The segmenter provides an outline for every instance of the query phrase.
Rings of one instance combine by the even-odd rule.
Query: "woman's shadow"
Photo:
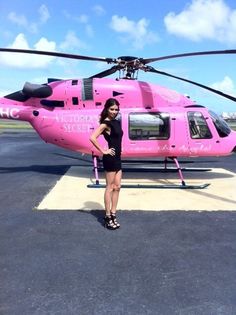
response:
[[[84,203],[84,210],[88,213],[94,216],[101,225],[104,225],[104,213],[105,215],[104,207],[99,203],[91,201],[88,201]],[[85,211],[81,210],[84,212],[86,212]]]

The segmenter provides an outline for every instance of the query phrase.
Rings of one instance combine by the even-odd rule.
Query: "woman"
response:
[[[100,116],[100,124],[98,128],[94,131],[90,138],[90,140],[93,144],[103,155],[103,165],[105,172],[106,183],[106,187],[104,197],[105,210],[106,212],[104,220],[105,220],[105,227],[112,230],[116,229],[120,227],[120,225],[117,221],[116,217],[116,213],[119,195],[121,179],[122,177],[121,154],[121,144],[123,133],[120,121],[115,119],[119,112],[119,102],[113,98],[109,98],[106,102]],[[108,144],[108,149],[103,149],[100,145],[97,139],[102,133],[104,137]]]

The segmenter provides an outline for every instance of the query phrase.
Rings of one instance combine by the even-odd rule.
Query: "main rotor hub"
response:
[[[135,67],[137,70],[137,66],[141,65],[140,64],[140,58],[131,56],[122,56],[117,58],[117,63],[122,66],[122,65],[126,66]]]
[[[121,56],[117,58],[116,61],[118,64],[118,70],[123,72],[121,73],[124,73],[120,77],[128,79],[137,79],[137,73],[140,69],[144,70],[145,66],[141,61],[142,59],[137,57],[131,56]]]

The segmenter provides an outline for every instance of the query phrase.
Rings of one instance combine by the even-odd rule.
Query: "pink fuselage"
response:
[[[85,79],[56,81],[49,84],[53,90],[52,96],[46,98],[47,101],[60,101],[65,103],[63,107],[46,106],[41,103],[42,99],[33,97],[23,102],[6,97],[0,99],[0,118],[26,121],[30,123],[44,141],[72,150],[88,154],[100,154],[92,145],[88,138],[99,124],[99,116],[107,99],[113,97],[119,100],[122,126],[124,133],[122,144],[122,157],[152,157],[159,156],[163,157],[184,156],[205,156],[230,154],[236,144],[236,136],[233,130],[228,137],[220,138],[214,126],[207,109],[202,107],[200,110],[206,119],[213,136],[211,139],[191,139],[187,123],[187,114],[190,109],[194,108],[195,104],[192,100],[176,92],[160,86],[139,81],[122,79],[118,80],[104,79]],[[170,134],[168,139],[148,140],[136,140],[130,138],[130,125],[129,115],[133,113],[158,113],[156,112],[168,113],[170,120]],[[98,139],[102,146],[106,147],[106,143],[102,136]]]

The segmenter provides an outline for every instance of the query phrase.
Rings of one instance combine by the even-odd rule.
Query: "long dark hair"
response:
[[[120,104],[119,103],[116,99],[112,98],[111,98],[107,99],[107,100],[101,113],[100,116],[99,122],[102,123],[108,116],[108,110],[111,106],[116,105],[117,105],[119,109]]]

